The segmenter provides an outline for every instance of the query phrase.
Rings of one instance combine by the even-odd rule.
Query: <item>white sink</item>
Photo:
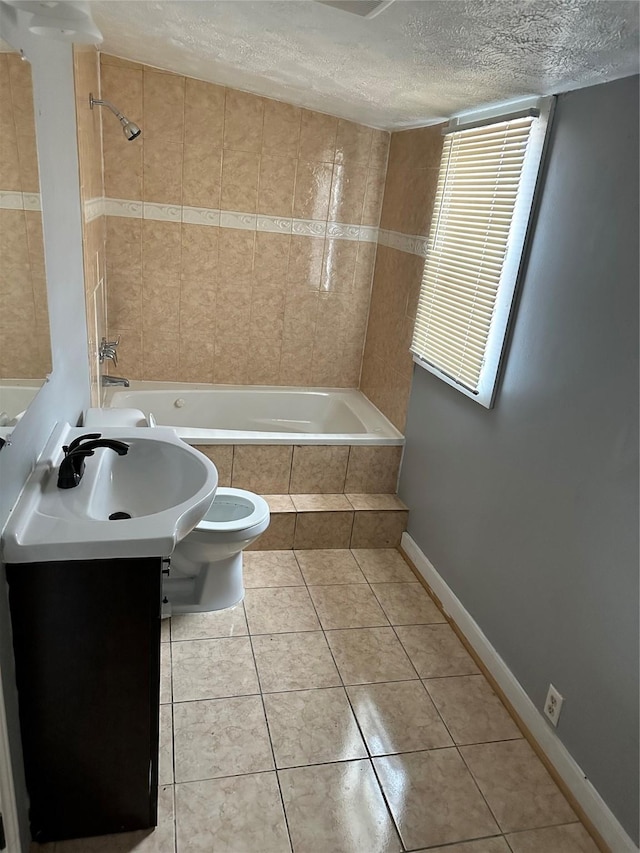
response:
[[[85,433],[86,429],[65,427],[50,440],[10,517],[2,537],[2,558],[5,563],[156,556],[167,556],[204,516],[213,501],[218,479],[214,463],[183,442],[171,428],[102,428],[101,437],[122,441],[129,445],[128,454],[120,456],[108,448],[97,449],[94,456],[87,457],[82,481],[74,488],[62,489],[57,487],[58,469],[63,457],[62,445]]]

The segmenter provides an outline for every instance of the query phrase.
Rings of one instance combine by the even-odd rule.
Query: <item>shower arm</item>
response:
[[[114,115],[123,123],[127,121],[126,117],[109,101],[105,99],[95,99],[91,93],[89,97],[90,108],[93,109],[94,105],[101,106],[105,106],[111,110]]]

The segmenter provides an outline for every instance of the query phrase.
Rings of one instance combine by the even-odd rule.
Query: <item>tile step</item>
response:
[[[328,549],[365,548],[384,548],[397,547],[400,543],[401,536],[407,526],[408,508],[395,494],[380,494],[288,495],[264,495],[271,509],[271,522],[267,531],[251,546],[249,550]]]
[[[306,494],[263,495],[269,506],[272,513],[291,512],[312,512],[361,511],[365,510],[386,511],[409,510],[403,501],[395,494],[315,494]]]

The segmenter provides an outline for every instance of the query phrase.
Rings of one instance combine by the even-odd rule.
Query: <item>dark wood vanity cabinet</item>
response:
[[[33,840],[43,842],[155,827],[157,820],[158,737],[160,665],[160,621],[162,562],[160,558],[127,559],[36,563],[7,565],[22,738]]]

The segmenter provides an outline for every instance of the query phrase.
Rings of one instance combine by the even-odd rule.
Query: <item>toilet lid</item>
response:
[[[218,488],[211,506],[203,518],[195,528],[199,530],[222,531],[238,531],[250,528],[269,517],[269,506],[263,498],[251,492],[239,489],[229,488]]]

